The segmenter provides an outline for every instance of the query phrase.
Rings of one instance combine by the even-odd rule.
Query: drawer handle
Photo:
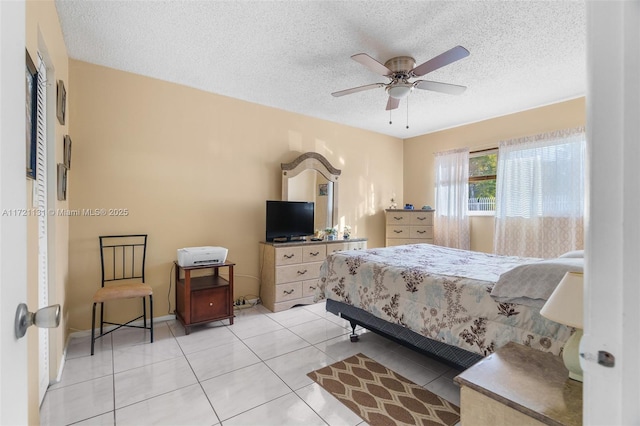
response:
[[[394,230],[393,232],[397,234],[401,233],[404,231],[402,230]]]
[[[417,230],[416,232],[419,234],[423,234],[427,232],[423,230]]]
[[[315,290],[317,288],[314,286],[309,286],[310,291],[311,290]]]
[[[286,254],[283,256],[287,259],[291,259],[296,255],[294,254],[288,255]]]
[[[211,303],[210,301],[209,306],[211,306],[212,308],[213,304],[212,301]]]
[[[310,254],[310,256],[315,256],[319,255],[319,252],[313,252],[308,254]]]
[[[425,220],[428,218],[426,217],[417,217],[417,219],[423,221],[421,220]]]
[[[393,219],[397,220],[401,220],[404,218],[402,217],[395,217],[394,215]]]
[[[300,275],[303,275],[308,272],[307,271],[306,269],[303,271],[298,271],[296,272]]]
[[[283,292],[284,294],[289,295],[293,293],[294,291],[294,289],[289,289],[291,290],[286,291],[288,290],[283,290]]]

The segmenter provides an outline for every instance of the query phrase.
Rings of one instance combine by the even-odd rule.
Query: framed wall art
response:
[[[37,70],[27,50],[25,48],[26,58],[26,174],[28,178],[35,179],[37,168],[37,151],[36,147],[37,123]]]
[[[66,91],[63,80],[57,80],[57,94],[56,98],[57,102],[56,113],[59,123],[63,125],[65,124],[66,110]]]
[[[70,169],[71,161],[71,153],[72,143],[71,139],[69,135],[65,135],[64,138],[64,164],[67,169]]]
[[[58,162],[57,167],[57,198],[60,202],[66,200],[67,192],[67,169],[64,164]]]

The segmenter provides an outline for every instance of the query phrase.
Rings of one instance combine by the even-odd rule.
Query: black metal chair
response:
[[[94,354],[95,341],[104,336],[123,327],[142,328],[150,331],[150,342],[153,343],[153,303],[152,298],[153,292],[152,287],[145,283],[145,269],[147,238],[147,234],[137,234],[133,235],[99,236],[102,271],[101,288],[93,295],[93,303],[91,339],[91,355]],[[104,303],[125,299],[137,298],[142,297],[143,314],[125,323],[115,323],[104,320]],[[96,338],[95,333],[96,306],[99,302],[100,306],[100,333]],[[147,328],[147,314],[145,297],[149,298],[150,324]],[[118,326],[104,333],[104,324]],[[144,320],[142,326],[131,323],[140,319]],[[119,281],[123,283],[117,284],[112,284]]]

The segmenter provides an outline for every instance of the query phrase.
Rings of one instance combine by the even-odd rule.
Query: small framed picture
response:
[[[64,164],[67,169],[70,169],[71,161],[71,153],[72,143],[71,139],[69,135],[65,135],[64,138]]]
[[[67,186],[67,169],[64,164],[58,162],[57,167],[57,198],[60,202],[66,200]]]
[[[328,194],[328,184],[319,184],[319,196],[327,196]]]
[[[57,102],[56,114],[59,122],[63,125],[65,124],[66,108],[66,91],[63,80],[57,80],[57,94],[56,98]]]

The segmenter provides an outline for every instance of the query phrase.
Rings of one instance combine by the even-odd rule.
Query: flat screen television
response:
[[[293,239],[299,239],[314,234],[314,202],[290,201],[280,201],[266,200],[266,241],[271,242],[275,240],[289,241]]]

